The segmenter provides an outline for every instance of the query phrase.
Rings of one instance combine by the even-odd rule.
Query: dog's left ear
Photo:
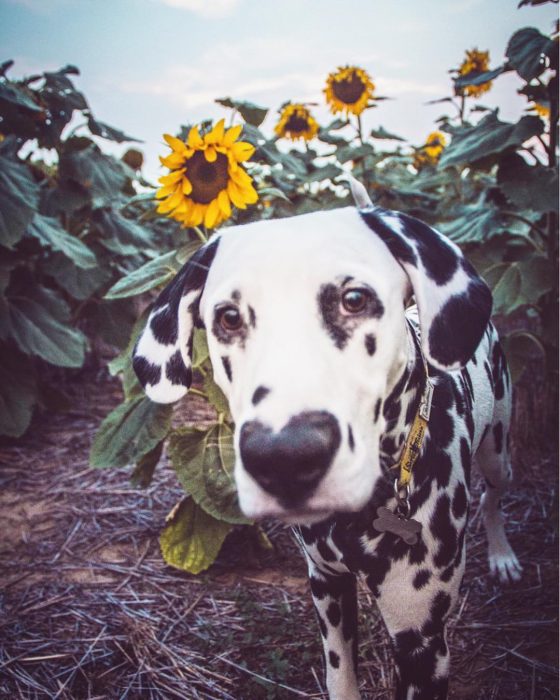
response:
[[[423,351],[429,363],[440,369],[447,370],[459,369],[469,361],[481,340],[489,322],[492,308],[492,299],[490,290],[454,243],[427,225],[410,216],[372,206],[360,209],[360,214],[368,226],[382,239],[409,277],[418,307]]]
[[[160,403],[172,403],[183,397],[187,392],[192,380],[192,342],[194,328],[198,313],[198,305],[207,277],[209,269],[217,250],[219,239],[214,239],[196,252],[185,264],[170,283],[165,287],[155,301],[145,327],[138,339],[133,352],[133,367],[139,380],[151,400]]]

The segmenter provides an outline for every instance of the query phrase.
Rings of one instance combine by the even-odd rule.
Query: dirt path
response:
[[[277,524],[266,528],[277,550],[266,553],[242,531],[234,533],[213,569],[195,578],[163,565],[156,540],[167,513],[183,493],[170,467],[161,464],[151,488],[142,492],[129,486],[127,470],[91,470],[87,464],[88,448],[99,421],[119,399],[119,384],[103,376],[96,382],[77,386],[73,412],[40,419],[25,441],[0,448],[0,698],[122,699],[127,698],[246,700],[324,697],[319,642],[306,582],[305,568],[288,531]],[[516,488],[505,504],[511,540],[524,566],[524,578],[518,585],[503,589],[486,574],[485,545],[476,502],[472,510],[467,571],[459,606],[452,619],[450,641],[453,669],[451,698],[524,700],[557,698],[557,483],[555,459],[535,451],[518,459]],[[388,641],[379,617],[364,603],[361,613],[361,675],[365,700],[392,698],[393,682]]]

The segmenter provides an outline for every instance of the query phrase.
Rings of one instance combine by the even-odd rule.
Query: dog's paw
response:
[[[518,582],[521,578],[522,568],[515,553],[509,547],[509,551],[489,554],[489,563],[491,574],[499,578],[502,583]]]

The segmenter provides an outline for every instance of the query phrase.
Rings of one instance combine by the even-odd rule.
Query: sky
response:
[[[322,91],[328,73],[342,65],[355,64],[369,71],[378,94],[391,98],[363,116],[366,130],[381,126],[417,145],[422,145],[440,115],[453,112],[449,105],[425,105],[429,101],[452,94],[448,69],[459,66],[467,49],[489,50],[492,67],[501,64],[510,34],[522,27],[535,26],[546,34],[552,31],[558,5],[517,8],[518,0],[251,0],[0,0],[0,60],[15,59],[10,75],[18,77],[73,64],[81,71],[74,84],[85,93],[95,117],[145,142],[139,146],[146,156],[145,175],[154,182],[161,173],[157,156],[168,153],[161,134],[177,132],[180,125],[210,118],[230,117],[231,112],[214,103],[214,99],[228,96],[271,108],[262,128],[270,136],[281,104],[288,100],[316,103],[312,111],[322,125],[331,120]],[[512,73],[500,77],[481,102],[490,107],[500,106],[501,119],[517,119],[527,104],[516,93],[522,82]]]

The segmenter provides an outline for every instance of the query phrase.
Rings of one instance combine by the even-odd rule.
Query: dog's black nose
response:
[[[249,421],[242,426],[240,434],[240,452],[244,467],[265,491],[277,497],[284,507],[288,508],[300,505],[310,496],[326,473],[341,442],[341,435],[338,422],[333,415],[325,411],[310,411],[294,416],[277,434],[258,421]]]

